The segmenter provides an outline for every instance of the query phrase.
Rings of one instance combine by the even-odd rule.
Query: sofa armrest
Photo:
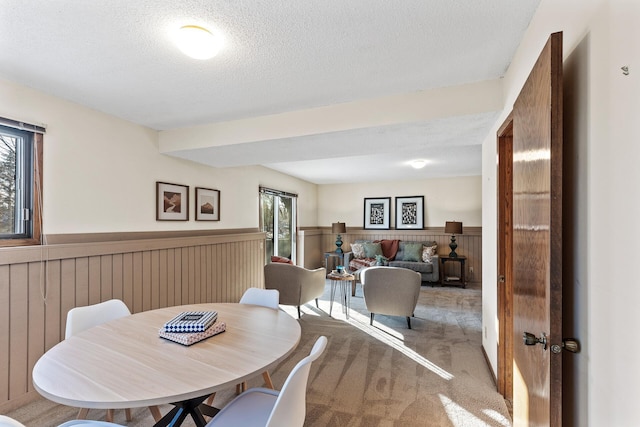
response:
[[[440,266],[440,262],[438,254],[436,254],[432,256],[431,260],[433,267],[433,276],[436,281],[440,281],[440,275],[439,270]]]
[[[344,266],[346,270],[350,272],[351,271],[349,267],[350,262],[353,258],[353,252],[344,252]]]

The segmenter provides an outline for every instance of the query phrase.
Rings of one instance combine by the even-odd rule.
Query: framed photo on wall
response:
[[[410,197],[396,197],[396,210],[395,214],[396,224],[396,229],[424,229],[424,196],[412,196]]]
[[[390,209],[391,197],[383,197],[381,198],[364,198],[364,229],[390,229]]]
[[[195,210],[196,212],[195,217],[196,221],[220,221],[220,190],[196,187],[195,202]]]
[[[174,184],[162,182],[156,182],[156,220],[161,221],[187,221],[189,217],[188,207],[189,187],[184,185]]]

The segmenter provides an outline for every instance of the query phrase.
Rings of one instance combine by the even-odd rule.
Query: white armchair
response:
[[[280,304],[297,306],[298,310],[298,318],[301,315],[300,306],[314,299],[316,300],[316,306],[318,307],[318,298],[324,293],[326,274],[326,270],[322,268],[311,270],[291,264],[274,262],[264,265],[265,285],[265,289],[277,289],[280,294]]]

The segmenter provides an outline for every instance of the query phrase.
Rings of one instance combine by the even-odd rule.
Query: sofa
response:
[[[351,244],[351,251],[344,254],[344,263],[352,273],[363,268],[378,265],[405,268],[421,273],[421,282],[438,283],[440,279],[439,270],[439,258],[437,254],[437,243],[433,241],[409,241],[384,239],[382,240],[357,240]]]

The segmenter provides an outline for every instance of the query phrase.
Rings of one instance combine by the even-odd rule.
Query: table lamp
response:
[[[449,246],[451,250],[449,254],[449,258],[456,258],[459,256],[455,251],[458,245],[457,246],[455,235],[463,233],[462,228],[462,222],[448,221],[445,224],[445,228],[444,232],[447,234],[451,234],[451,240]]]
[[[343,245],[342,239],[340,234],[342,233],[346,233],[346,224],[341,222],[337,222],[332,224],[332,233],[337,234],[336,241],[336,248],[335,252],[338,253],[343,253],[343,250],[341,249],[342,243]]]

